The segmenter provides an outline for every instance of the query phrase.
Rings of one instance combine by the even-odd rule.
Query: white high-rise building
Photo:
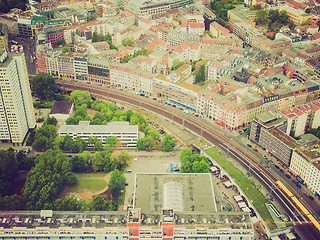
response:
[[[35,127],[35,121],[33,104],[31,96],[31,92],[29,83],[27,67],[23,53],[8,53],[0,50],[0,141],[12,143],[17,146],[22,144],[29,130],[30,129]]]

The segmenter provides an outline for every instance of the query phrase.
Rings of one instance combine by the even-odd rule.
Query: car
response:
[[[296,184],[297,184],[297,180],[293,179],[292,182]]]
[[[252,146],[253,145],[247,144],[247,146],[251,148]]]
[[[129,173],[133,172],[129,169],[128,169],[124,172]]]
[[[173,104],[172,107],[176,107],[177,106]]]
[[[199,115],[197,114],[195,114],[195,117],[199,117]]]
[[[256,152],[258,152],[258,150],[256,149],[253,150]]]
[[[157,98],[152,98],[153,100],[157,100]]]
[[[282,169],[280,169],[280,172],[284,173],[284,170]]]
[[[286,177],[289,179],[291,179],[291,176],[288,174],[286,174]]]
[[[126,181],[125,186],[128,186],[130,184],[127,182]]]
[[[136,162],[141,160],[138,158],[134,158],[135,163]]]
[[[313,196],[309,196],[310,199],[313,200],[314,200],[314,197]]]
[[[311,196],[309,194],[305,192],[304,194],[308,197]]]
[[[34,100],[36,101],[40,101],[40,99],[38,98],[36,99]]]
[[[275,165],[275,168],[279,169],[281,168],[277,165]]]
[[[301,184],[299,183],[298,183],[295,185],[299,188],[301,188]]]
[[[267,156],[265,155],[262,156],[265,158],[267,158]]]

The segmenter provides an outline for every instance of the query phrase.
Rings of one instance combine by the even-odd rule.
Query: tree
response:
[[[67,53],[71,52],[70,48],[67,46],[66,46],[62,48],[62,53]]]
[[[195,83],[204,82],[205,80],[205,66],[206,65],[202,64],[196,74],[195,81]]]
[[[98,39],[97,32],[93,32],[92,35],[92,43],[97,42],[98,42]]]
[[[52,117],[48,117],[47,122],[46,120],[47,124],[56,126],[58,122],[56,118],[53,116]]]
[[[71,165],[67,156],[59,150],[55,150],[49,149],[44,153],[38,156],[35,161],[36,163],[34,167],[30,170],[27,176],[24,189],[23,194],[26,199],[26,208],[30,210],[38,210],[46,208],[52,207],[52,204],[51,204],[60,193],[66,185],[67,179],[67,175],[71,170]]]
[[[92,159],[92,169],[95,171],[102,171],[104,168],[105,163],[104,159],[101,154],[100,152],[95,152]]]
[[[8,149],[10,150],[4,151],[0,151],[0,195],[6,195],[8,192],[10,185],[11,181],[16,177],[17,173],[17,165],[16,158],[14,152],[12,148]]]
[[[136,147],[138,151],[145,149],[144,148],[144,139],[139,138],[137,141],[137,143]]]
[[[112,42],[112,37],[110,33],[107,33],[106,37],[105,35],[105,40],[109,45],[111,50],[112,49],[117,49]]]
[[[54,99],[54,98],[58,91],[58,86],[56,83],[54,78],[50,75],[46,73],[40,73],[33,77],[32,83],[31,87],[33,92],[42,100],[43,100],[50,99],[48,100]]]
[[[86,104],[88,106],[90,106],[92,99],[90,93],[88,91],[84,91],[76,90],[72,92],[70,96],[71,96],[71,100],[74,102],[75,106]]]
[[[200,161],[195,161],[192,166],[192,172],[195,173],[207,173],[209,169],[209,166],[208,161],[207,161],[203,159],[199,162]]]
[[[121,172],[116,169],[111,172],[111,174],[110,179],[108,185],[109,191],[112,197],[112,200],[118,201],[119,196],[120,196],[122,191],[124,191],[125,187],[126,179],[123,172]]]
[[[257,24],[261,24],[266,23],[269,15],[268,11],[260,9],[260,10],[257,11],[256,16],[256,20],[255,20]]]
[[[110,203],[107,198],[107,196],[104,196],[98,195],[93,197],[93,202],[92,200],[93,207],[95,211],[108,211],[110,208]]]
[[[129,154],[127,151],[121,151],[117,158],[118,160],[119,167],[120,169],[124,169],[132,159],[132,156],[130,155]]]
[[[122,40],[122,45],[125,46],[129,45],[130,46],[134,46],[135,42],[133,37],[131,38],[127,38]]]
[[[175,142],[172,136],[173,135],[168,135],[170,134],[166,135],[163,139],[162,143],[162,147],[161,149],[166,152],[172,151],[176,145],[176,140]]]
[[[65,45],[66,43],[64,39],[61,39],[57,41],[57,45]]]
[[[103,148],[102,142],[103,141],[99,140],[95,142],[94,147],[94,151],[101,151]]]
[[[155,141],[159,141],[160,139],[160,133],[156,130],[158,129],[153,129],[149,128],[146,135],[152,137]]]

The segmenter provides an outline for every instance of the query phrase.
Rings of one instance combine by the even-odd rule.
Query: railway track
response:
[[[79,90],[88,91],[93,94],[105,98],[115,99],[150,110],[167,118],[179,124],[196,133],[215,145],[223,148],[241,164],[249,168],[252,168],[253,172],[256,176],[267,189],[272,191],[277,199],[294,220],[300,222],[305,220],[304,216],[299,212],[287,197],[277,188],[275,184],[279,179],[270,171],[259,164],[259,159],[255,156],[241,148],[237,143],[223,135],[219,132],[206,125],[198,119],[192,119],[190,116],[186,115],[175,109],[168,110],[150,99],[140,97],[138,98],[124,92],[119,92],[109,88],[79,83],[79,82],[74,83],[70,82],[63,82],[58,80],[57,84],[62,87],[72,90]]]

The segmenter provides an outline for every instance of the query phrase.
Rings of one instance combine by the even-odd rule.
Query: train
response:
[[[312,223],[315,228],[316,228],[319,233],[320,231],[320,225],[319,223],[305,207],[292,192],[288,190],[288,188],[284,186],[284,184],[280,181],[276,181],[276,184],[278,187],[290,200],[301,212],[307,219],[308,221]]]

